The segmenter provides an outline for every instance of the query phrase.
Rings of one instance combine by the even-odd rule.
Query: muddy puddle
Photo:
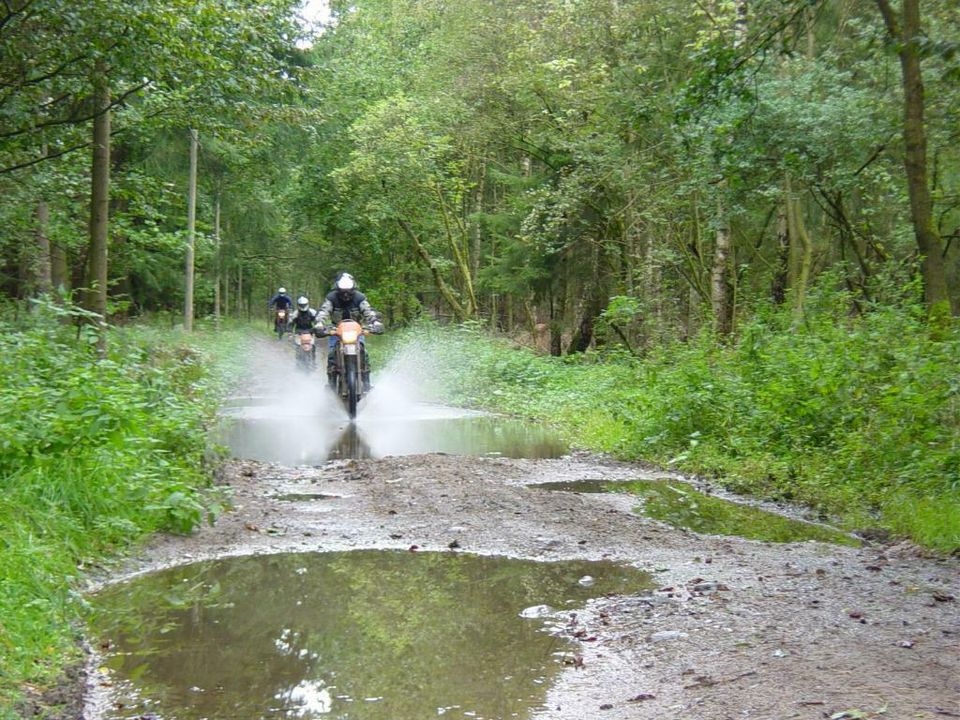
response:
[[[559,610],[581,608],[590,598],[610,593],[638,593],[650,587],[650,578],[636,569],[605,562],[576,561],[548,563],[450,553],[362,551],[244,557],[204,562],[146,575],[106,589],[91,599],[96,612],[91,626],[111,676],[111,696],[99,718],[349,718],[353,720],[392,720],[435,717],[525,718],[542,705],[549,683],[571,656],[567,643],[550,633],[547,607]],[[553,623],[570,617],[564,612]]]
[[[608,482],[604,481],[584,481],[547,483],[531,486],[538,489],[581,493],[625,493],[634,496],[638,502],[635,512],[667,523],[675,527],[687,529],[706,534],[729,535],[770,542],[784,543],[811,540],[853,546],[859,545],[859,541],[834,528],[794,519],[753,507],[699,492],[686,483],[664,479]]]
[[[278,463],[290,466],[320,464],[331,459],[362,459],[439,452],[456,455],[499,456],[514,458],[551,458],[563,456],[567,446],[541,425],[468,410],[424,403],[412,403],[390,406],[372,395],[363,402],[356,422],[349,421],[333,396],[324,392],[298,403],[282,402],[267,398],[238,398],[223,412],[224,424],[220,440],[235,458]]]

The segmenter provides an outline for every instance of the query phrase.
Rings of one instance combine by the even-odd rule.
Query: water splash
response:
[[[223,412],[227,420],[222,441],[232,449],[236,457],[294,465],[316,465],[329,459],[368,458],[435,452],[480,455],[506,455],[514,457],[554,457],[564,454],[566,447],[539,425],[507,419],[472,410],[442,405],[435,400],[440,394],[441,367],[435,355],[414,343],[399,349],[382,369],[377,369],[377,347],[371,342],[374,389],[360,403],[356,420],[351,422],[339,399],[327,388],[323,368],[308,374],[296,370],[290,350],[281,343],[263,344],[250,357],[250,379],[242,389],[246,394],[233,397]]]

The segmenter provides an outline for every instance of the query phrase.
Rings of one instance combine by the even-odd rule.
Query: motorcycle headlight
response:
[[[357,343],[359,334],[358,331],[352,328],[348,328],[343,330],[341,336],[342,342],[349,344]]]

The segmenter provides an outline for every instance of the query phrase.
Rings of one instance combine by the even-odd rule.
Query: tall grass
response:
[[[551,423],[576,447],[608,452],[625,459],[642,459],[715,478],[736,491],[767,498],[794,501],[818,509],[823,517],[839,517],[848,528],[883,527],[929,547],[951,552],[960,548],[960,331],[934,340],[914,308],[879,308],[861,318],[851,318],[831,309],[846,306],[835,297],[813,298],[814,312],[806,324],[794,328],[790,315],[773,308],[760,309],[732,343],[723,343],[706,333],[688,343],[675,342],[639,359],[615,353],[556,358],[538,356],[504,342],[491,344],[481,331],[469,328],[417,328],[417,338],[428,337],[432,354],[444,357],[435,370],[450,401],[510,412]]]
[[[107,357],[98,355],[94,337],[62,325],[56,317],[39,315],[28,328],[5,322],[0,327],[0,616],[0,717],[12,717],[24,683],[40,688],[54,681],[77,651],[75,628],[84,603],[77,592],[83,574],[155,530],[187,532],[218,507],[216,497],[206,495],[211,481],[206,430],[221,396],[223,376],[211,371],[215,358],[185,337],[142,328],[109,331]],[[227,333],[224,357],[238,340]]]

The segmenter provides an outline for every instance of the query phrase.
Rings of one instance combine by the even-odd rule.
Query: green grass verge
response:
[[[106,357],[97,353],[94,336],[61,324],[55,315],[30,317],[31,327],[0,323],[0,555],[0,718],[15,717],[26,686],[39,693],[58,681],[65,666],[79,659],[77,627],[85,607],[80,589],[84,571],[118,556],[148,534],[157,531],[187,532],[219,509],[220,498],[211,489],[211,454],[206,434],[231,374],[230,367],[245,336],[239,331],[187,336],[144,326],[109,330]]]

